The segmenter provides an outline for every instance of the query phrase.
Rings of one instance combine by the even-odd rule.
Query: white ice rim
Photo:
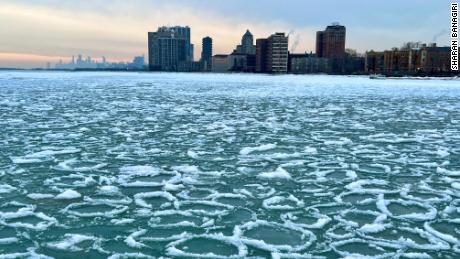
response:
[[[330,246],[333,250],[341,256],[345,258],[353,258],[374,259],[378,259],[391,258],[396,254],[393,252],[388,252],[378,255],[374,256],[374,255],[370,256],[357,253],[355,253],[345,252],[338,249],[339,246],[345,245],[351,243],[362,243],[367,244],[372,247],[376,247],[376,249],[380,250],[384,250],[383,246],[384,247],[391,248],[395,248],[393,245],[385,242],[379,242],[377,241],[369,242],[369,240],[357,238],[351,238],[349,239],[337,241],[331,243]]]
[[[217,208],[211,211],[210,211],[199,209],[188,209],[182,211],[190,212],[196,215],[215,216],[224,215],[226,214],[228,210],[233,210],[235,207],[231,205],[220,203],[215,201],[199,200],[193,200],[187,201],[179,201],[178,203],[178,207],[180,210],[183,205],[189,205],[191,204],[211,206]]]
[[[157,192],[152,192],[138,193],[134,195],[134,200],[136,205],[142,207],[146,208],[151,209],[154,207],[145,201],[145,199],[150,198],[163,198],[167,200],[169,201],[167,202],[172,202],[172,204],[177,210],[179,206],[179,204],[177,198],[168,192],[164,191],[155,191]]]
[[[333,218],[338,221],[344,225],[348,226],[351,228],[356,229],[357,233],[377,233],[382,231],[387,228],[392,227],[392,223],[385,223],[387,219],[387,215],[380,212],[369,210],[351,209],[347,209],[342,211],[337,215]],[[349,213],[354,213],[374,216],[376,218],[371,222],[365,224],[361,226],[357,223],[351,220],[345,219],[345,216]]]
[[[371,195],[375,197],[371,198],[367,198],[357,202],[356,203],[360,205],[367,205],[373,203],[377,200],[378,195],[374,193],[370,193],[365,191],[366,190],[355,190],[353,191],[343,192],[338,195],[339,196],[334,197],[334,200],[339,203],[342,204],[352,205],[354,203],[350,202],[344,202],[343,199],[346,196],[355,194],[358,195]]]
[[[105,203],[93,203],[85,202],[81,203],[73,203],[69,205],[60,211],[64,213],[79,217],[86,218],[95,217],[99,217],[112,218],[128,210],[128,206]],[[73,209],[88,206],[88,207],[93,206],[102,206],[100,205],[105,206],[112,207],[113,209],[106,212],[94,212],[82,213],[71,210]]]
[[[425,222],[424,225],[424,229],[431,234],[437,237],[438,238],[443,240],[458,247],[460,246],[460,241],[458,238],[454,237],[451,235],[443,233],[433,228],[431,225],[431,224],[436,223],[438,222]],[[443,221],[449,223],[449,220],[445,220]]]
[[[196,223],[190,221],[186,221],[186,220],[180,222],[174,223],[161,223],[161,217],[164,216],[172,216],[176,215],[186,217],[202,220],[203,218],[197,216],[192,213],[187,211],[171,210],[164,210],[160,211],[154,211],[151,215],[151,217],[149,221],[148,220],[148,225],[153,228],[158,229],[162,228],[167,229],[183,227],[189,227],[198,228],[202,227],[202,223],[201,225],[197,225]]]
[[[29,229],[37,231],[43,231],[47,229],[49,227],[58,223],[58,221],[53,217],[48,216],[45,214],[41,212],[28,211],[24,211],[19,215],[14,217],[0,218],[0,223],[1,225],[15,228],[22,228]],[[8,223],[8,219],[19,219],[25,217],[29,217],[31,216],[36,217],[42,221],[35,224],[27,223],[20,222]]]
[[[309,247],[316,240],[316,236],[310,231],[302,228],[295,224],[291,224],[287,222],[283,224],[273,222],[269,222],[264,220],[257,220],[250,222],[246,223],[240,226],[235,226],[235,232],[241,232],[241,240],[247,245],[253,246],[262,250],[273,252],[298,252],[303,250]],[[250,230],[259,226],[273,226],[288,229],[302,233],[302,235],[310,238],[301,245],[297,246],[268,244],[262,240],[253,239],[244,237],[245,230]]]
[[[162,187],[168,184],[177,184],[181,182],[182,177],[180,173],[174,172],[170,172],[154,171],[156,172],[137,173],[127,174],[123,174],[119,175],[117,181],[121,186],[126,187]],[[149,181],[142,181],[134,179],[137,177],[150,177],[161,176],[161,175],[165,176],[169,176],[169,179],[165,180],[148,182]]]
[[[378,209],[383,213],[390,217],[404,220],[421,221],[432,220],[436,218],[437,214],[437,209],[427,204],[424,204],[416,201],[408,200],[408,201],[400,199],[394,200],[385,200],[383,194],[379,194],[376,204]],[[428,211],[425,213],[413,213],[405,214],[397,216],[393,215],[390,210],[389,212],[388,205],[392,203],[397,203],[401,204],[405,206],[409,205],[413,205],[421,207]]]
[[[298,223],[294,221],[291,220],[293,216],[296,217],[296,214],[301,214],[302,212],[303,211],[298,211],[296,212],[290,212],[283,214],[280,216],[282,221],[287,224],[297,226],[301,228],[312,229],[321,229],[331,221],[332,219],[326,215],[316,212],[310,215],[313,218],[317,218],[316,222],[312,223],[313,224]]]
[[[423,250],[432,251],[447,250],[451,248],[448,242],[447,242],[427,231],[417,228],[401,227],[400,230],[406,231],[419,236],[425,239],[430,243],[426,244],[419,244],[411,239],[405,238],[407,239],[401,237],[397,240],[393,240],[378,238],[358,232],[357,234],[364,239],[382,243],[392,244],[399,249],[403,249],[408,248]]]
[[[73,188],[78,187],[87,187],[88,185],[89,184],[85,181],[91,181],[95,183],[95,181],[93,178],[94,175],[85,175],[78,173],[72,173],[72,174],[54,177],[46,180],[44,182],[45,185],[50,186],[55,189],[59,189],[59,187],[69,188],[71,187]],[[76,180],[71,183],[67,183],[59,182],[64,179],[68,179],[72,180],[72,179]]]
[[[182,239],[172,242],[167,245],[167,254],[171,256],[175,256],[195,258],[214,258],[218,259],[233,258],[242,258],[247,256],[247,248],[246,246],[237,235],[236,233],[232,236],[225,236],[221,233],[217,234],[190,235],[188,235]],[[238,254],[236,255],[227,256],[217,255],[213,253],[202,254],[192,253],[185,252],[175,247],[181,244],[190,240],[195,239],[193,238],[198,238],[211,239],[219,241],[235,246],[238,250]]]
[[[289,194],[290,195],[278,196],[273,196],[264,200],[263,199],[262,205],[265,209],[270,210],[293,210],[302,208],[305,206],[304,202],[293,195]],[[294,205],[283,205],[284,202],[292,202],[296,204]]]

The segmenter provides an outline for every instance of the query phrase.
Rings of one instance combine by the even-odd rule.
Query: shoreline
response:
[[[414,80],[428,80],[435,79],[448,80],[452,80],[459,79],[460,74],[444,75],[434,75],[420,76],[412,75],[390,76],[383,75],[363,74],[332,74],[320,73],[300,74],[294,73],[278,74],[256,73],[232,72],[225,73],[203,72],[189,72],[167,71],[159,71],[139,70],[95,69],[78,69],[74,70],[58,69],[42,69],[38,68],[34,69],[12,68],[0,68],[0,71],[29,72],[69,72],[73,73],[84,72],[92,72],[133,73],[137,73],[156,74],[160,73],[175,74],[187,74],[218,75],[216,74],[225,75],[260,75],[281,76],[285,75],[304,76],[351,76],[368,77],[373,80],[386,80],[384,79],[397,80],[411,79]]]

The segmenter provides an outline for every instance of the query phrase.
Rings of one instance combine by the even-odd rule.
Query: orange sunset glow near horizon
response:
[[[112,62],[124,62],[132,60],[134,56],[147,55],[147,31],[156,31],[158,26],[169,25],[191,26],[192,32],[191,42],[195,45],[195,59],[199,58],[201,50],[201,39],[206,36],[214,38],[214,54],[229,54],[240,41],[243,34],[248,28],[258,38],[266,37],[275,32],[287,32],[290,36],[290,50],[300,53],[315,51],[315,32],[336,21],[347,26],[347,47],[362,53],[369,49],[381,50],[400,46],[406,41],[437,42],[439,46],[448,45],[449,40],[448,33],[449,19],[444,19],[449,11],[441,1],[434,0],[424,1],[424,5],[419,8],[410,8],[415,4],[420,4],[415,0],[402,1],[392,0],[381,3],[360,0],[346,1],[333,0],[320,3],[300,0],[284,1],[269,0],[265,1],[251,1],[171,0],[167,1],[153,0],[96,0],[92,1],[72,0],[65,1],[51,0],[0,0],[0,68],[28,68],[45,67],[47,62],[53,63],[69,61],[73,55],[91,56],[95,60],[105,57]],[[395,10],[394,4],[401,6]],[[412,25],[417,20],[417,26]]]

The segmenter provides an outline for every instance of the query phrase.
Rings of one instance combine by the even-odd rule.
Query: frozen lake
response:
[[[22,72],[0,71],[0,258],[155,258],[159,257],[206,258],[364,258],[460,258],[460,80],[371,80],[366,77],[230,75],[199,74]]]

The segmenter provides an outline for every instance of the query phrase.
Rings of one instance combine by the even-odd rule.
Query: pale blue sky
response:
[[[192,41],[196,46],[195,57],[199,56],[201,38],[208,35],[214,38],[215,46],[215,53],[226,53],[232,50],[246,29],[250,29],[256,38],[265,37],[276,31],[292,32],[290,39],[292,44],[296,39],[300,42],[295,52],[314,51],[315,39],[315,31],[322,29],[332,22],[339,22],[347,27],[347,47],[363,52],[370,49],[382,50],[401,45],[407,41],[415,41],[430,42],[434,40],[440,45],[448,45],[448,40],[450,0],[387,0],[383,1],[361,0],[329,0],[317,1],[295,0],[163,0],[10,0],[0,0],[0,66],[37,66],[45,60],[55,61],[60,58],[80,53],[96,57],[105,56],[113,59],[126,60],[135,55],[146,54],[146,33],[162,25],[188,25],[192,27]]]

